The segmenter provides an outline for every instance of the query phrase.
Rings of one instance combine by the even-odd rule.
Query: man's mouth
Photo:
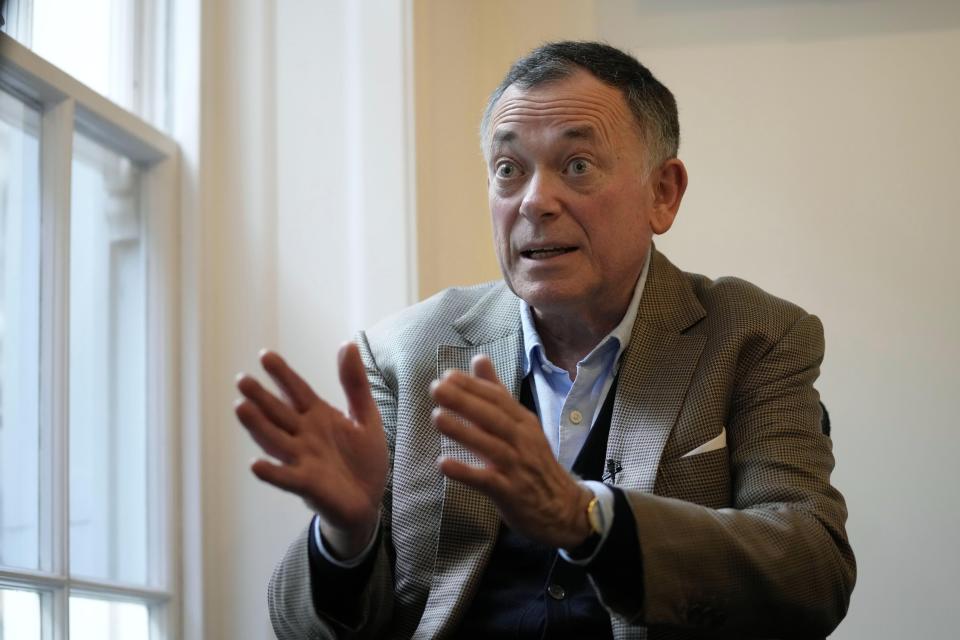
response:
[[[575,251],[577,247],[548,247],[550,248],[534,249],[521,251],[521,255],[525,258],[533,260],[543,260],[563,255]]]

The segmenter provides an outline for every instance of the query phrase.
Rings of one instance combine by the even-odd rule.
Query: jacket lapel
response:
[[[438,540],[429,595],[415,638],[432,638],[450,631],[450,627],[463,612],[473,595],[492,552],[500,523],[499,513],[491,500],[478,491],[443,477],[443,500]],[[437,377],[452,368],[468,371],[473,357],[483,353],[490,357],[501,381],[511,392],[515,398],[519,398],[522,372],[521,368],[522,336],[519,317],[519,300],[502,284],[489,293],[453,325],[463,337],[465,344],[437,346]],[[474,454],[458,443],[441,435],[441,454],[474,465],[483,464]]]
[[[692,375],[706,340],[704,336],[682,334],[706,315],[684,275],[661,254],[652,248],[654,252],[628,348],[624,355],[607,446],[607,458],[622,466],[614,481],[618,486],[649,492],[653,491],[661,455],[690,384]]]

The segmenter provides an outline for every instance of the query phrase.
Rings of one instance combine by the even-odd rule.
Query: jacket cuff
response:
[[[604,605],[616,611],[642,611],[644,597],[643,562],[635,520],[628,499],[620,488],[608,485],[613,495],[614,509],[614,519],[606,539],[594,557],[585,568],[596,588]]]
[[[362,596],[369,582],[375,567],[377,555],[375,551],[379,544],[382,536],[380,526],[367,548],[357,558],[347,562],[339,562],[332,558],[323,546],[323,540],[319,530],[317,515],[313,517],[308,538],[308,547],[311,591],[314,607],[318,616],[328,619],[348,628],[355,628],[363,618]]]

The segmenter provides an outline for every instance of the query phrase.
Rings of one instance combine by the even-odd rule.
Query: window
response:
[[[167,80],[167,40],[168,0],[7,0],[5,32],[38,55],[110,100],[161,128],[165,127],[165,104]]]
[[[95,50],[108,40],[114,47],[137,40],[114,23],[140,20],[159,5],[145,0],[82,2],[71,0],[22,0],[8,4],[6,29],[35,49],[0,33],[0,640],[158,640],[176,636],[178,609],[177,589],[176,444],[177,283],[176,144],[154,127],[93,89],[142,114],[157,115],[146,95],[140,44],[127,60],[114,49]],[[44,28],[67,17],[109,24],[112,35],[88,40],[92,63],[80,64],[82,45],[66,42],[73,35]],[[96,75],[95,66],[119,57],[127,67]]]

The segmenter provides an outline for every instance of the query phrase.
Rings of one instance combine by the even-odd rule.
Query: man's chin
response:
[[[515,294],[533,308],[540,311],[560,311],[564,309],[579,306],[584,296],[568,284],[555,282],[532,281],[525,281],[514,283],[508,281],[508,285]]]

